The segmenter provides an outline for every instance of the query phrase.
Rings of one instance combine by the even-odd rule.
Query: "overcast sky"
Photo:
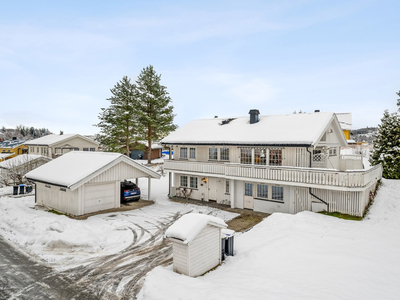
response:
[[[400,1],[247,1],[83,1],[10,1],[0,0],[0,126],[13,127],[19,124],[49,129],[53,132],[96,134],[100,107],[108,107],[111,88],[125,75],[135,80],[142,68],[152,64],[170,93],[176,113],[175,123],[180,126],[197,118],[247,116],[249,109],[259,109],[262,115],[289,114],[299,110],[310,112],[315,110],[353,113],[353,129],[368,126],[377,126],[385,109],[396,110],[396,92],[400,90]]]

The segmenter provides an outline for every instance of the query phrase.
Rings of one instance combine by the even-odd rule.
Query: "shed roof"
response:
[[[174,238],[183,241],[184,245],[190,243],[207,225],[211,225],[220,228],[226,228],[227,225],[222,219],[208,215],[202,214],[192,213],[184,215],[168,228],[165,234],[165,237],[170,238]]]
[[[271,116],[260,116],[258,123],[250,124],[250,117],[201,119],[192,121],[173,132],[161,141],[164,144],[214,144],[251,145],[315,145],[318,141],[331,122],[338,122],[334,113],[330,112],[318,112],[316,113],[310,113],[294,114]]]
[[[96,176],[122,161],[135,168],[140,170],[145,173],[150,177],[159,179],[161,175],[147,167],[140,164],[128,157],[119,153],[100,152],[74,151],[66,154],[26,174],[27,178],[33,181],[45,182],[48,183],[63,186],[74,190]],[[120,178],[124,180],[128,178]]]
[[[64,134],[60,135],[52,134],[51,135],[47,135],[37,139],[31,140],[25,143],[25,145],[46,145],[50,146],[57,143],[68,140],[75,137],[79,137],[95,144],[99,144],[99,143],[95,141],[83,136],[79,134]]]
[[[32,161],[41,158],[47,160],[51,160],[50,158],[40,155],[26,154],[22,154],[5,161],[1,162],[0,163],[0,168],[8,169],[16,167]]]

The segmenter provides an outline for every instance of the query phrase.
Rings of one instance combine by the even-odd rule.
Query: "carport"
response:
[[[147,167],[140,164],[128,157],[118,153],[96,152],[85,152],[75,151],[64,155],[26,174],[27,179],[35,182],[36,188],[36,203],[58,211],[76,216],[103,210],[120,207],[120,182],[126,179],[148,178],[148,200],[151,200],[151,178],[159,179],[161,175]]]

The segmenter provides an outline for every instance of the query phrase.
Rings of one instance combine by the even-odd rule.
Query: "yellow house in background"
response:
[[[352,129],[352,114],[350,113],[336,113],[339,123],[343,131],[347,141],[351,141],[350,137],[350,133]]]
[[[28,147],[23,144],[27,141],[26,139],[22,140],[16,139],[15,138],[11,140],[1,141],[0,144],[0,162],[14,157],[21,154],[25,154],[28,153]]]

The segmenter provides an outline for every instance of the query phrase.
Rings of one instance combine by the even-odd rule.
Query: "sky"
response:
[[[174,121],[179,127],[192,120],[202,118],[247,116],[250,109],[259,109],[262,115],[290,114],[296,111],[311,112],[315,110],[352,113],[353,129],[378,125],[385,109],[396,110],[397,94],[400,89],[400,58],[399,19],[400,1],[284,1],[76,1],[0,1],[0,126],[11,128],[20,125],[48,128],[53,133],[98,134],[98,128],[92,125],[99,122],[98,116],[101,109],[109,106],[110,89],[125,75],[135,81],[141,70],[149,65],[153,65],[170,95],[176,116]]]

